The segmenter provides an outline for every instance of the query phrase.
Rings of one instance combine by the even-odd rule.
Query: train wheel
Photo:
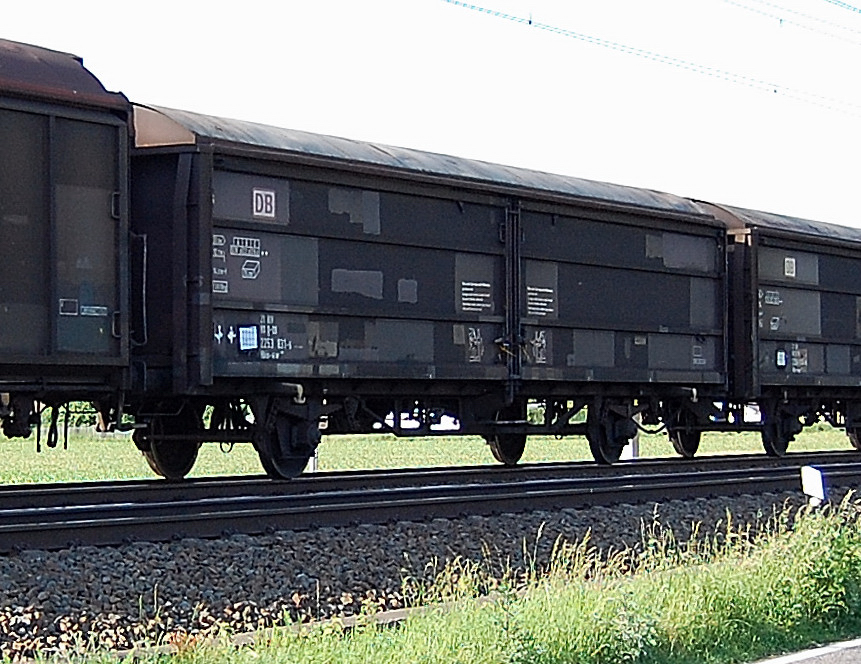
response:
[[[493,433],[484,437],[495,459],[507,466],[513,466],[517,464],[523,455],[527,437],[525,433]],[[506,424],[523,425],[527,422],[526,402],[516,402],[496,412],[495,420],[499,424]]]
[[[790,426],[786,418],[781,416],[775,411],[769,411],[762,425],[762,445],[765,449],[765,453],[769,456],[778,457],[785,455],[791,440],[795,438],[795,434],[789,431]]]
[[[485,437],[495,459],[507,466],[513,466],[517,464],[521,458],[525,448],[526,438],[526,434],[496,434]]]
[[[606,407],[600,400],[590,404],[587,413],[587,437],[594,460],[601,464],[611,464],[618,461],[625,446],[629,444],[637,432],[636,424],[630,417],[622,415],[611,408]]]
[[[803,428],[800,418],[803,411],[791,403],[784,405],[779,405],[775,399],[760,406],[763,422],[761,433],[764,448],[768,456],[779,457],[785,456],[789,444]]]
[[[259,432],[256,442],[259,457],[264,469],[269,476],[276,479],[290,479],[298,476],[303,472],[321,439],[321,435],[317,422],[283,415],[278,415],[272,430]]]
[[[140,430],[135,432],[136,442],[152,470],[157,474],[170,480],[181,480],[189,473],[195,463],[200,445],[197,440],[167,440],[159,439],[160,436],[180,436],[200,432],[201,422],[190,407],[185,407],[177,416],[156,415],[149,425],[149,434],[144,434],[141,439]]]
[[[780,422],[765,422],[761,433],[762,437],[763,446],[767,455],[774,457],[781,457],[786,454],[791,438],[787,437],[780,426]]]
[[[669,428],[668,434],[674,449],[678,454],[685,458],[693,458],[697,451],[701,440],[701,431],[695,430],[691,428],[696,423],[696,419],[694,415],[688,411],[684,410],[675,419],[673,426]]]

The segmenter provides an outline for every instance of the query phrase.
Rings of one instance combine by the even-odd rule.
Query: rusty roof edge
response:
[[[130,102],[121,92],[109,92],[97,77],[83,65],[83,59],[75,54],[7,40],[0,39],[0,91],[9,96],[51,102],[57,101],[90,108],[105,108],[130,112]]]
[[[60,102],[84,108],[110,109],[127,112],[130,107],[130,103],[123,93],[106,91],[104,95],[96,95],[74,91],[58,91],[50,86],[28,85],[17,85],[15,81],[10,81],[0,78],[0,88],[4,95],[8,96],[45,102]]]

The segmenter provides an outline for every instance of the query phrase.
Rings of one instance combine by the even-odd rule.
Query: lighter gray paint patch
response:
[[[216,170],[213,174],[212,188],[213,216],[219,219],[289,223],[290,195],[290,184],[288,180],[257,175]]]
[[[465,326],[461,324],[453,324],[453,344],[462,346],[466,344],[466,337]]]
[[[856,337],[861,339],[861,297],[856,297]]]
[[[690,321],[691,327],[696,328],[712,329],[716,327],[716,283],[708,279],[691,277],[690,282]]]
[[[611,331],[585,330],[574,330],[573,335],[573,353],[567,357],[567,365],[577,367],[615,367],[615,333]]]
[[[380,212],[380,196],[379,192],[330,188],[328,204],[330,212],[334,214],[348,214],[350,223],[361,225],[365,234],[374,235],[379,235],[381,231]]]
[[[413,279],[400,279],[397,284],[398,288],[398,302],[415,304],[418,300],[418,282]]]
[[[665,267],[672,269],[689,269],[707,272],[714,270],[715,266],[715,245],[711,238],[668,233],[662,233],[662,254]]]
[[[331,275],[331,289],[333,293],[353,293],[374,299],[383,299],[383,273],[379,271],[373,271],[338,269],[333,269]]]
[[[770,332],[791,335],[821,335],[821,309],[819,292],[787,288],[765,290],[760,289],[758,294],[759,306],[759,326],[761,334],[766,335]]]
[[[850,374],[851,368],[851,350],[849,345],[828,345],[826,348],[826,369],[828,374],[833,375],[846,375]]]
[[[792,251],[778,248],[764,248],[759,249],[758,259],[759,279],[793,283],[819,284],[819,263],[817,255],[803,252]]]
[[[366,342],[378,350],[379,361],[386,362],[416,362],[429,363],[433,362],[434,352],[434,331],[432,323],[416,321],[388,320],[382,319],[366,325]]]

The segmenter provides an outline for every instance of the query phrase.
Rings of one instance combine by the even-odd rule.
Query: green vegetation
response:
[[[47,448],[43,441],[41,453],[36,454],[35,434],[28,439],[0,439],[0,452],[3,462],[0,472],[0,484],[39,482],[64,482],[109,479],[153,478],[153,474],[127,434],[98,434],[90,430],[73,430],[69,439],[69,450],[64,450],[62,440],[56,448]],[[319,471],[395,467],[415,467],[496,464],[482,439],[477,437],[447,437],[400,439],[381,434],[362,436],[325,436],[319,450]],[[191,477],[263,473],[256,454],[250,445],[237,445],[226,455],[218,444],[204,444]],[[559,440],[550,437],[534,436],[528,441],[522,462],[591,460],[587,442],[581,437],[571,437]],[[754,433],[733,434],[711,433],[704,436],[699,455],[751,452],[762,453],[760,437]],[[851,449],[844,433],[825,426],[814,426],[804,432],[790,445],[790,451],[832,449]],[[675,453],[664,434],[641,436],[640,453],[644,457],[671,456]]]
[[[587,541],[575,544],[558,542],[550,569],[532,571],[527,578],[489,578],[481,566],[457,562],[445,570],[430,589],[412,588],[414,597],[447,604],[409,618],[396,629],[377,626],[367,615],[356,629],[345,630],[336,623],[259,635],[256,645],[235,648],[225,630],[214,642],[175,637],[169,640],[179,651],[170,662],[356,663],[375,662],[400,663],[537,664],[571,662],[582,664],[719,664],[752,661],[761,657],[861,634],[861,505],[847,501],[837,507],[794,514],[783,512],[762,527],[734,526],[730,518],[721,533],[680,543],[660,525],[647,529],[642,548],[602,557]],[[166,661],[166,657],[142,654],[140,661]],[[114,661],[105,654],[94,654],[87,661]],[[491,590],[484,601],[474,601]]]

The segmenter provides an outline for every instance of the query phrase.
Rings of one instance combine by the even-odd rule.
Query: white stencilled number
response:
[[[276,192],[273,190],[254,188],[252,191],[252,197],[253,217],[272,219],[276,219]]]

